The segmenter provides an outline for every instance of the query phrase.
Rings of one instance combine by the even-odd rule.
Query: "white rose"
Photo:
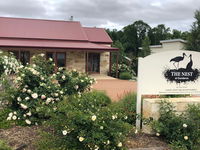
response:
[[[15,111],[12,113],[16,115],[18,113]]]
[[[40,56],[43,57],[46,55],[43,53],[41,53]]]
[[[156,133],[156,136],[160,136],[160,134],[158,133]]]
[[[67,135],[68,131],[67,133],[67,130],[63,130],[62,133],[63,135]]]
[[[33,93],[31,96],[35,99],[38,98],[38,94],[37,93]]]
[[[17,101],[21,102],[19,101],[23,100],[19,97],[17,99]]]
[[[29,90],[26,91],[29,93],[33,92],[29,89]]]
[[[103,130],[105,128],[102,126],[100,126],[100,129]]]
[[[41,95],[41,99],[45,99],[47,97],[45,95]]]
[[[26,96],[25,100],[29,100],[31,98],[27,97]]]
[[[111,144],[110,143],[109,139],[108,141],[107,139],[107,145]]]
[[[32,114],[30,111],[25,115],[29,116],[33,115]]]
[[[184,136],[184,140],[188,140],[188,136]]]
[[[120,141],[117,146],[120,147],[122,147],[122,143]]]
[[[95,121],[96,119],[96,115],[93,115],[91,119],[93,120],[91,121]]]
[[[186,128],[187,128],[187,124],[183,124],[183,127]]]
[[[49,104],[51,102],[52,98],[47,98],[46,103],[47,104]]]
[[[64,80],[66,78],[63,74],[62,79]]]
[[[10,112],[8,116],[10,117],[14,116],[13,115],[12,111],[11,114]]]
[[[26,92],[28,90],[25,88],[23,88],[22,92]]]
[[[27,119],[25,121],[29,126],[31,123],[31,121]]]
[[[76,85],[73,87],[77,90],[79,87],[80,86]]]
[[[12,119],[15,120],[17,119],[17,116],[13,116]]]
[[[20,104],[21,108],[25,109],[29,108],[25,105],[23,104]]]
[[[8,118],[7,116],[7,120],[10,121],[11,119],[10,115]]]
[[[63,91],[60,91],[60,94],[63,94]]]
[[[79,137],[79,141],[81,142],[85,139],[83,137]]]
[[[58,97],[58,93],[53,94],[57,97]]]

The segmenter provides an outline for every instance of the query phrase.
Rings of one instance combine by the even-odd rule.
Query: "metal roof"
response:
[[[16,18],[0,17],[0,47],[4,46],[11,47],[38,47],[59,48],[82,49],[86,49],[118,50],[117,48],[113,48],[109,46],[106,46],[106,44],[111,44],[112,40],[111,39],[104,29],[100,28],[96,28],[82,27],[80,22],[74,21],[62,21],[50,20],[32,19]]]

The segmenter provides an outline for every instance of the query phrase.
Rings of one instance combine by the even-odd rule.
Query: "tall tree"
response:
[[[139,53],[140,58],[141,57],[145,57],[151,54],[150,45],[150,41],[148,36],[146,36],[142,42],[142,47]]]
[[[161,39],[162,40],[170,39],[171,35],[170,33],[170,29],[169,27],[165,27],[165,25],[163,24],[162,24],[158,25],[159,26],[153,28],[151,32],[152,32],[152,36],[150,40],[151,40],[151,44],[153,45],[157,45],[160,44]]]
[[[195,22],[194,21],[191,29],[191,32],[188,38],[188,41],[186,45],[186,49],[190,50],[199,51],[200,51],[200,10],[197,10],[195,13],[194,18],[196,19]]]

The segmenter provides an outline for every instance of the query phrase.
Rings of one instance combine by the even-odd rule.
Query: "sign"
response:
[[[142,95],[156,95],[179,94],[200,94],[200,53],[192,51],[184,51],[178,50],[176,51],[170,51],[153,54],[148,56],[144,58],[139,58],[138,65],[138,74],[137,107],[137,113],[141,115],[141,99]],[[140,120],[137,120],[136,125],[140,127]]]

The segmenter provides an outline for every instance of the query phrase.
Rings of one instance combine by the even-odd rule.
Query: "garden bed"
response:
[[[25,127],[21,127],[17,126],[9,129],[1,129],[0,132],[0,140],[6,141],[10,147],[11,146],[13,149],[28,150],[34,150],[38,149],[36,147],[37,142],[36,141],[40,139],[40,135],[39,132],[44,128],[40,126]],[[155,136],[150,135],[141,133],[133,136],[130,136],[127,140],[126,144],[129,149],[141,148],[160,147],[164,147],[167,149],[165,150],[169,150],[169,148],[165,142],[160,138]]]

